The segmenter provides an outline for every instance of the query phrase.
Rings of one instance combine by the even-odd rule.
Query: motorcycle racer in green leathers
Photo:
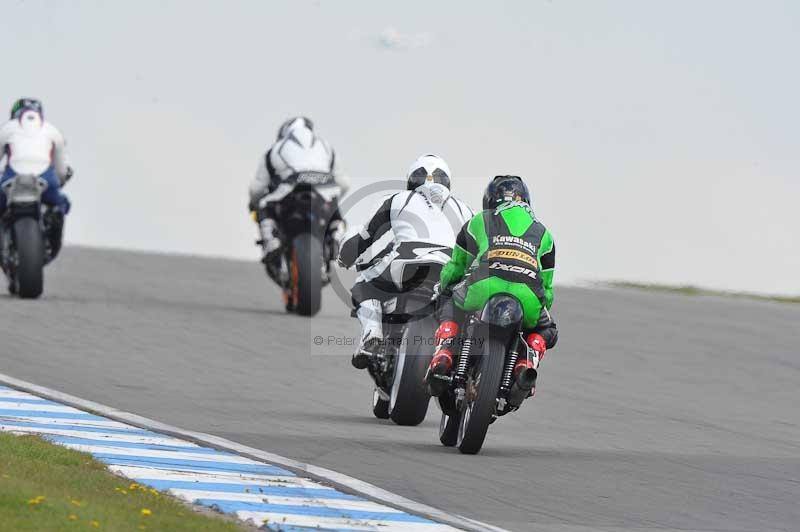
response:
[[[441,272],[438,288],[440,325],[436,333],[436,350],[426,377],[431,395],[438,396],[443,392],[454,364],[454,348],[464,313],[479,311],[493,295],[510,294],[521,303],[523,311],[523,337],[528,348],[527,356],[520,356],[513,371],[515,376],[525,369],[537,366],[546,350],[556,346],[558,331],[549,311],[553,303],[553,278],[555,266],[555,245],[552,235],[533,213],[529,191],[523,180],[517,176],[504,175],[493,178],[484,193],[483,210],[466,223],[457,236],[451,259]]]

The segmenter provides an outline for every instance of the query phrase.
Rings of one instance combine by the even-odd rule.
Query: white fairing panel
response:
[[[7,200],[8,204],[21,203],[30,203],[37,202],[48,185],[45,180],[35,175],[25,174],[19,175],[3,184],[3,191],[8,199]]]

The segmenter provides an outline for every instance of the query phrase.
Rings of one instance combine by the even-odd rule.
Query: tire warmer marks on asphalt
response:
[[[0,430],[17,434],[34,434],[60,445],[90,454],[103,463],[113,472],[191,503],[206,506],[225,513],[235,514],[238,518],[269,530],[293,532],[309,531],[452,532],[455,528],[344,492],[276,466],[137,427],[92,414],[18,390],[0,385]]]

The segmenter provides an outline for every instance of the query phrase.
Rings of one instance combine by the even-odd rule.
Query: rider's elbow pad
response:
[[[346,240],[341,245],[338,260],[339,263],[347,267],[349,267],[353,265],[358,257],[358,235],[356,235]]]

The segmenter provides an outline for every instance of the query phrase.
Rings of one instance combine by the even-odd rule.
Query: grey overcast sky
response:
[[[70,243],[257,259],[255,230],[246,213],[246,185],[281,121],[296,112],[311,116],[336,149],[356,188],[381,178],[400,177],[417,154],[433,151],[446,157],[454,173],[453,191],[475,205],[489,176],[517,172],[530,182],[538,215],[552,230],[558,243],[558,283],[613,279],[698,284],[712,287],[765,292],[798,293],[800,202],[800,70],[800,3],[791,1],[528,1],[524,2],[238,1],[139,1],[135,2],[2,0],[0,100],[8,106],[21,94],[43,98],[47,117],[66,133],[77,177],[68,187],[74,206],[66,231]],[[363,205],[350,212],[350,222],[358,223]]]

